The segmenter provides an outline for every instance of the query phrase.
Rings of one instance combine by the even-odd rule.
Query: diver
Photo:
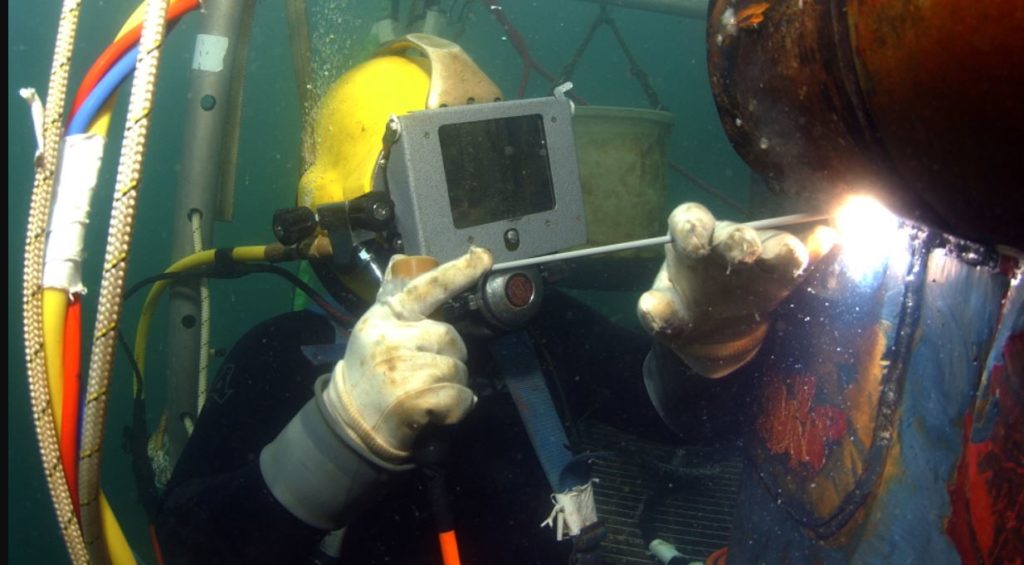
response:
[[[554,354],[550,367],[576,403],[602,388],[614,402],[603,402],[598,416],[643,437],[663,437],[662,421],[685,441],[733,441],[739,434],[749,455],[729,546],[729,560],[848,561],[923,560],[951,561],[998,536],[1005,556],[1020,555],[1020,462],[1012,409],[1019,409],[1024,308],[1018,251],[970,241],[884,210],[835,230],[822,226],[797,234],[719,221],[701,204],[687,203],[671,212],[664,264],[636,307],[642,324],[655,339],[613,327],[573,300],[553,294],[534,326]],[[348,331],[315,312],[295,312],[267,322],[247,334],[224,362],[205,409],[165,491],[156,531],[169,562],[302,562],[330,531],[346,528],[341,558],[366,559],[425,561],[434,548],[412,540],[405,556],[388,553],[410,525],[426,519],[410,500],[418,495],[414,482],[400,480],[413,466],[417,436],[432,424],[453,424],[464,452],[451,458],[460,501],[489,538],[464,537],[467,562],[550,563],[570,556],[551,543],[543,555],[532,542],[528,491],[544,491],[539,473],[516,456],[523,434],[480,422],[501,420],[504,408],[486,388],[487,361],[450,326],[429,317],[444,301],[472,285],[491,267],[488,252],[472,248],[466,255],[407,282],[391,263],[373,304]],[[300,182],[300,205],[350,200],[368,191],[387,116],[422,108],[431,75],[415,59],[393,55],[374,58],[342,77],[327,95],[319,113],[318,160]],[[318,272],[327,286],[359,287],[343,274]],[[347,340],[344,358],[313,355],[312,351]],[[983,515],[1000,507],[1006,522],[993,525]],[[973,509],[963,496],[981,494],[986,510]],[[407,79],[417,88],[380,88]]]
[[[497,375],[502,372],[485,335],[462,335],[429,315],[489,271],[492,259],[486,249],[472,248],[468,253],[410,281],[395,272],[407,259],[397,254],[386,267],[379,293],[371,269],[337,269],[315,264],[316,275],[338,303],[360,318],[354,324],[319,308],[288,313],[258,324],[237,342],[223,362],[192,433],[164,489],[157,514],[156,530],[166,562],[302,562],[318,552],[348,562],[425,562],[438,555],[422,484],[412,472],[420,458],[418,436],[426,428],[452,437],[446,466],[461,554],[467,563],[599,563],[602,529],[584,469],[575,492],[555,490],[556,510],[552,511],[552,489],[535,458],[516,407]],[[448,44],[444,64],[461,66],[447,73],[416,54],[381,54],[345,74],[331,87],[320,106],[317,124],[317,159],[299,181],[298,204],[313,209],[353,200],[370,191],[389,116],[421,109],[437,84],[465,100],[493,98],[493,84],[458,48]],[[545,372],[553,386],[562,390],[562,414],[585,412],[638,435],[671,441],[673,436],[649,403],[639,371],[650,348],[650,337],[612,324],[586,304],[550,288],[530,329],[545,354]],[[766,232],[773,240],[759,264],[795,274],[802,262],[802,244],[792,235]],[[540,522],[550,514],[553,529],[566,531],[573,543],[560,543]],[[717,235],[726,239],[754,234],[748,229],[723,225]],[[725,418],[696,418],[701,430],[716,429],[729,426]],[[344,544],[332,534],[344,527]],[[565,331],[569,322],[587,331]],[[465,418],[462,426],[438,432]]]

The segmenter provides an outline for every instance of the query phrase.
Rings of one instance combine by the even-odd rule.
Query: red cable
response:
[[[79,510],[79,497],[77,471],[78,436],[80,408],[81,344],[82,328],[81,295],[75,295],[68,307],[64,332],[63,363],[62,369],[64,382],[60,438],[60,448],[62,463],[67,480],[74,508],[77,514]]]
[[[81,105],[102,78],[119,59],[140,40],[142,24],[140,23],[110,44],[96,60],[83,79],[77,91],[69,117],[74,116]],[[168,7],[166,18],[168,22],[178,19],[186,13],[199,8],[199,0],[177,0]]]

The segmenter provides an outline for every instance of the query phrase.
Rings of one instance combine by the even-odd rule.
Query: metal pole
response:
[[[594,3],[605,3],[626,8],[662,13],[702,20],[706,20],[708,9],[709,0],[585,0]]]
[[[234,178],[226,169],[234,165],[233,153],[235,133],[231,125],[238,112],[247,42],[255,0],[206,0],[192,64],[191,81],[185,118],[184,136],[172,230],[172,262],[194,253],[190,213],[197,210],[201,215],[203,248],[211,245],[214,224],[224,180]],[[167,436],[169,461],[172,469],[188,437],[182,415],[194,418],[196,414],[200,336],[200,307],[198,283],[173,284],[169,294],[168,361]]]

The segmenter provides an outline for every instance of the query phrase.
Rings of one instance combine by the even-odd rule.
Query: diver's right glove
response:
[[[486,249],[473,247],[463,256],[407,281],[393,275],[397,257],[391,262],[375,304],[358,321],[350,337],[344,360],[337,364],[332,375],[321,377],[316,383],[314,397],[260,453],[260,471],[269,491],[284,508],[307,524],[326,531],[346,525],[381,492],[380,485],[400,471],[410,469],[409,454],[416,436],[429,424],[452,424],[460,421],[475,403],[475,395],[467,388],[466,349],[461,338],[450,325],[427,318],[446,300],[473,285],[492,266],[492,256]]]
[[[400,463],[408,460],[415,437],[427,424],[452,424],[461,420],[475,402],[475,396],[466,386],[466,345],[451,325],[429,319],[429,315],[450,298],[473,285],[494,264],[490,251],[473,246],[467,254],[407,281],[394,274],[397,257],[391,261],[376,302],[357,323],[350,338],[344,360],[337,364],[324,397],[325,404],[335,421],[373,454],[391,463]]]
[[[677,207],[669,217],[670,244],[665,246],[666,259],[650,290],[642,295],[638,304],[638,315],[645,329],[671,348],[690,368],[707,377],[716,378],[727,375],[749,361],[760,347],[767,332],[771,312],[799,282],[808,263],[823,255],[831,246],[831,239],[826,232],[814,231],[806,246],[798,237],[784,231],[768,230],[758,231],[741,224],[716,220],[703,205],[687,202]]]

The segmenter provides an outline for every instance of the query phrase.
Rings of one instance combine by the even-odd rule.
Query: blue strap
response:
[[[345,354],[347,342],[338,342],[336,343],[317,345],[302,345],[301,349],[305,357],[314,365],[318,366],[333,365],[342,360]]]
[[[329,344],[303,345],[301,349],[305,357],[312,363],[317,366],[333,365],[340,361],[344,358],[348,342],[348,338],[351,328],[343,328],[316,303],[310,303],[304,310],[315,313],[330,321],[335,330],[335,341]],[[330,296],[324,298],[329,301],[334,308],[346,314],[352,315]]]
[[[573,455],[568,448],[569,442],[548,390],[533,344],[526,332],[520,331],[507,334],[495,340],[491,347],[503,377],[522,419],[528,435],[553,492],[559,493],[586,482],[587,478],[578,483],[579,477],[572,479],[573,484],[563,484],[563,472],[573,460]]]

